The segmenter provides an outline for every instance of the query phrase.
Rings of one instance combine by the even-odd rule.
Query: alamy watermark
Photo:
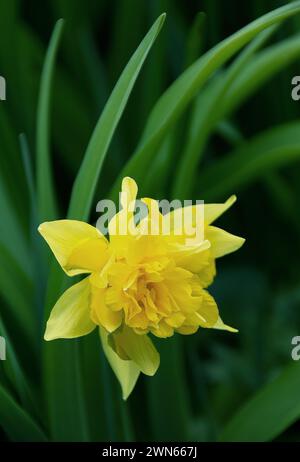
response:
[[[192,200],[181,201],[176,199],[171,201],[164,199],[157,201],[153,200],[149,201],[145,200],[131,200],[125,192],[122,192],[119,197],[119,208],[115,205],[114,201],[107,199],[99,201],[96,207],[96,211],[102,215],[97,219],[96,227],[102,234],[117,235],[167,235],[186,236],[186,245],[191,245],[196,244],[204,240],[204,201],[198,199],[194,204]]]
[[[5,101],[6,99],[6,81],[4,77],[2,76],[0,76],[0,101]]]
[[[4,337],[0,336],[0,360],[6,360],[6,341]]]

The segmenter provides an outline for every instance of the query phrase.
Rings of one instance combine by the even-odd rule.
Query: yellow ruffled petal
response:
[[[207,239],[199,243],[191,245],[187,245],[177,244],[170,245],[170,254],[178,265],[194,273],[199,273],[203,268],[207,266],[210,258],[210,254],[209,249],[211,245]]]
[[[211,253],[214,258],[218,258],[235,251],[239,249],[244,243],[246,239],[234,235],[227,232],[217,227],[209,226],[206,232],[206,238],[210,241],[211,245]]]
[[[133,390],[134,388],[140,373],[140,369],[138,367],[133,361],[121,359],[115,352],[108,343],[108,334],[104,329],[100,327],[99,332],[102,345],[105,355],[119,382],[121,386],[123,399],[126,400]]]
[[[133,361],[142,372],[147,375],[152,376],[155,374],[159,366],[160,358],[158,353],[149,337],[146,335],[138,335],[132,329],[125,326],[120,330],[112,335],[116,353],[122,358],[127,358]]]
[[[114,331],[121,325],[123,316],[121,311],[113,311],[106,305],[105,301],[105,297],[106,289],[100,289],[92,286],[91,293],[91,317],[93,321],[97,324],[102,326],[110,333]]]
[[[110,244],[115,253],[119,256],[122,256],[126,250],[131,240],[134,239],[137,232],[134,221],[134,208],[137,192],[137,185],[135,181],[129,177],[125,177],[122,182],[122,189],[120,197],[122,208],[119,212],[115,214],[109,222],[108,229],[110,240]]]
[[[204,259],[204,263],[200,269],[196,272],[200,282],[202,288],[205,288],[212,284],[213,280],[216,275],[216,270],[215,259],[211,257],[211,253],[209,251],[209,258],[205,261]]]
[[[74,338],[83,336],[91,332],[96,327],[94,322],[90,319],[90,284],[88,278],[85,279],[66,290],[57,302],[52,310],[46,327],[45,340],[51,340],[61,338]]]
[[[151,327],[150,329],[152,334],[160,338],[167,338],[173,336],[174,332],[174,328],[169,325],[163,320],[161,320],[159,324],[155,327]]]
[[[210,224],[214,221],[226,211],[235,203],[237,199],[235,195],[232,195],[225,203],[221,204],[205,204],[204,207],[204,218],[205,224],[209,225]]]
[[[104,236],[94,227],[84,222],[73,220],[57,220],[59,221],[45,222],[39,226],[38,230],[48,244],[57,260],[65,272],[70,276],[100,270],[108,258],[108,243]]]

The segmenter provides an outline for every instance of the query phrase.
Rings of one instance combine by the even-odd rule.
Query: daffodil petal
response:
[[[237,199],[235,195],[232,195],[225,203],[217,204],[205,204],[204,207],[204,218],[205,224],[209,225],[225,212],[235,203]]]
[[[121,202],[122,206],[127,206],[132,202],[136,200],[138,189],[137,185],[134,179],[133,179],[129,177],[125,177],[122,182]],[[124,202],[124,198],[125,194],[127,196],[125,201]]]
[[[85,279],[67,289],[59,299],[52,310],[46,327],[46,331],[44,337],[46,341],[61,338],[74,338],[83,336],[91,332],[96,327],[94,322],[90,319],[90,284],[88,278]]]
[[[238,331],[238,330],[234,328],[223,323],[222,319],[219,317],[217,321],[213,327],[214,329],[230,331],[231,332],[237,333]]]
[[[163,320],[160,322],[157,327],[152,327],[151,330],[152,334],[160,338],[166,338],[171,337],[174,333],[174,328],[172,327]]]
[[[40,233],[46,241],[51,249],[55,257],[65,272],[70,276],[92,272],[100,269],[108,258],[108,243],[104,236],[94,227],[84,222],[73,220],[59,220],[57,221],[45,222],[40,225],[38,229]]]
[[[239,249],[244,243],[246,239],[234,235],[227,232],[217,227],[209,226],[206,232],[206,239],[210,240],[211,246],[211,250],[213,258],[218,258],[235,251]]]
[[[132,329],[125,326],[119,331],[118,331],[112,335],[116,350],[120,352],[119,356],[123,357],[127,357],[134,362],[141,371],[146,375],[153,376],[156,372],[159,366],[160,358],[158,353],[149,337],[146,335],[138,335]]]
[[[99,332],[102,345],[105,355],[121,386],[123,399],[126,400],[133,390],[134,388],[140,373],[140,369],[133,361],[129,360],[125,360],[121,359],[115,351],[111,347],[108,343],[108,334],[104,329],[100,327]]]

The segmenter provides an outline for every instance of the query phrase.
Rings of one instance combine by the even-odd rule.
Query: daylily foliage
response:
[[[132,227],[135,211],[127,205],[135,202],[137,195],[137,185],[133,179],[126,177],[122,181],[121,210],[110,220],[107,237],[100,233],[97,228],[84,222],[73,220],[62,220],[42,223],[38,230],[47,242],[59,263],[68,276],[87,274],[89,275],[65,291],[54,306],[47,324],[45,340],[85,336],[98,327],[105,354],[121,384],[125,399],[132,390],[140,372],[152,376],[159,366],[159,355],[148,334],[163,338],[171,337],[174,333],[193,334],[201,327],[236,331],[221,320],[216,302],[207,290],[216,275],[215,259],[236,250],[243,244],[244,239],[230,234],[210,224],[236,201],[234,195],[223,204],[204,204],[201,224],[204,228],[201,239],[196,231],[194,236],[178,233],[177,223],[186,211],[180,208],[163,215],[159,211],[156,200],[146,198],[142,199],[149,213]],[[195,204],[184,217],[190,219],[190,228],[197,230],[199,213]],[[144,231],[154,226],[156,230],[155,235]],[[115,231],[125,227],[126,232],[120,233]],[[167,219],[169,226],[165,226]]]

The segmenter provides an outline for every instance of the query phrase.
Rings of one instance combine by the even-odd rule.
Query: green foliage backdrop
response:
[[[255,0],[241,5],[238,0],[178,1],[164,0],[72,0],[36,1],[0,0],[0,74],[6,78],[7,101],[0,101],[0,333],[7,341],[7,361],[0,361],[0,439],[16,441],[194,441],[263,441],[300,439],[300,366],[291,359],[291,337],[300,334],[300,272],[299,268],[300,224],[298,201],[300,194],[300,103],[291,99],[291,77],[300,74],[300,1]],[[239,335],[201,330],[193,336],[158,341],[162,365],[154,378],[142,377],[128,401],[122,401],[120,388],[105,359],[96,334],[78,340],[43,342],[43,332],[49,311],[67,283],[36,230],[41,221],[67,217],[95,221],[97,200],[116,196],[122,176],[129,175],[138,181],[141,194],[158,198],[200,199],[223,202],[232,192],[238,195],[237,205],[222,219],[227,229],[248,239],[241,251],[221,262],[213,291],[225,321],[239,329]]]

